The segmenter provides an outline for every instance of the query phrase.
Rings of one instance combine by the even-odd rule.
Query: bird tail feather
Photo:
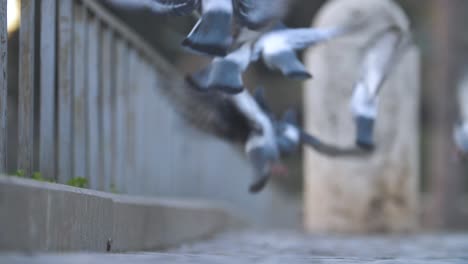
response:
[[[183,40],[182,45],[201,53],[217,56],[225,56],[232,43],[231,29],[232,23],[232,15],[226,12],[216,11],[211,11],[203,15],[194,27],[187,37]]]

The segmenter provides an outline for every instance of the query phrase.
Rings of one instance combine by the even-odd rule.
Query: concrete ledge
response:
[[[105,252],[109,243],[112,251],[136,251],[162,248],[210,236],[228,227],[231,221],[229,214],[220,206],[204,201],[185,201],[165,200],[112,194],[51,183],[45,183],[21,178],[0,176],[0,251],[90,251]]]

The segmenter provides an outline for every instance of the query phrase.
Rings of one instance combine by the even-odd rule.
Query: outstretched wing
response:
[[[368,155],[372,153],[372,149],[364,149],[357,147],[341,147],[329,144],[322,141],[316,137],[301,130],[301,140],[303,144],[312,147],[316,151],[327,156],[334,157],[339,157],[350,156],[348,157],[357,156],[364,156]]]
[[[460,117],[461,121],[466,124],[468,124],[468,74],[465,74],[458,84],[458,95],[457,93],[459,107]]]
[[[334,27],[330,28],[305,28],[291,29],[279,30],[274,33],[277,34],[281,34],[283,38],[287,40],[288,44],[292,49],[297,50],[301,50],[313,45],[323,42],[328,40],[345,34],[348,32],[346,28],[338,27]]]
[[[459,122],[455,125],[453,134],[455,142],[459,150],[463,153],[468,154],[468,74],[465,74],[460,80],[458,84],[458,95],[457,93],[458,100],[459,118]]]
[[[106,0],[110,5],[124,9],[133,10],[147,10],[153,13],[159,14],[180,16],[189,14],[199,7],[200,3],[200,0]]]
[[[366,48],[366,53],[364,57],[360,81],[367,90],[367,95],[374,98],[377,96],[382,84],[395,64],[397,59],[401,53],[404,36],[402,31],[397,27],[390,27],[374,38]]]
[[[290,0],[232,0],[233,5],[235,14],[240,23],[241,24],[251,29],[258,29],[264,27],[269,24],[275,21],[282,19],[286,15],[288,11],[288,7],[292,1]]]

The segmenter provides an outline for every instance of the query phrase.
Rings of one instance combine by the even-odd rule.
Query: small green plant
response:
[[[46,182],[54,183],[55,181],[44,178],[40,172],[34,172],[32,175],[32,179],[37,181]]]
[[[88,180],[86,178],[82,177],[76,177],[67,181],[67,185],[80,188],[87,188],[88,186]]]
[[[115,185],[116,184],[111,184],[110,187],[110,192],[116,194],[118,194],[119,193]]]
[[[25,177],[25,170],[19,169],[15,171],[14,176],[21,177]]]

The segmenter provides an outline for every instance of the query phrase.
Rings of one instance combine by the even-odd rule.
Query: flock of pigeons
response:
[[[382,85],[408,41],[408,35],[396,26],[389,26],[369,42],[362,60],[361,74],[356,82],[350,103],[356,126],[356,146],[344,148],[327,144],[302,130],[298,124],[296,114],[293,110],[287,111],[282,118],[276,118],[268,106],[262,89],[257,89],[253,95],[244,87],[242,74],[252,62],[261,61],[270,69],[281,72],[286,77],[303,80],[312,76],[296,55],[297,51],[339,36],[357,31],[365,25],[365,21],[357,22],[353,24],[327,28],[288,28],[281,23],[281,19],[286,15],[291,0],[107,0],[111,5],[130,10],[146,10],[158,15],[172,15],[179,16],[196,14],[199,18],[193,29],[183,41],[182,45],[199,54],[213,57],[211,63],[205,68],[186,77],[187,82],[197,90],[213,96],[222,94],[223,98],[247,123],[245,137],[242,141],[247,155],[256,171],[255,178],[249,189],[253,193],[262,190],[271,175],[284,173],[286,169],[281,165],[280,158],[297,150],[302,143],[328,156],[356,156],[370,154],[374,148],[373,135],[374,124],[377,117],[378,95]],[[456,141],[468,153],[468,143],[466,139]],[[468,124],[456,130],[468,134]],[[461,132],[457,132],[455,137],[459,140]]]

